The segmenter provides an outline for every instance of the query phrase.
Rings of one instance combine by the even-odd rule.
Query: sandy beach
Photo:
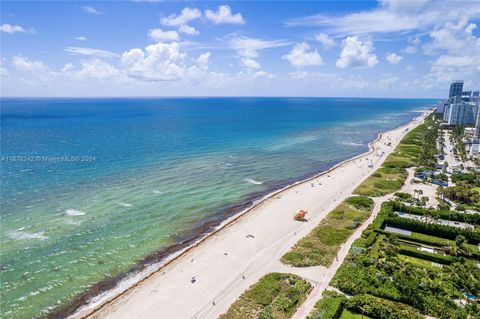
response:
[[[296,268],[284,265],[280,261],[280,257],[311,230],[341,201],[352,194],[353,190],[370,174],[377,169],[407,132],[420,124],[427,113],[423,114],[406,125],[381,134],[377,140],[370,144],[370,151],[337,165],[326,172],[288,187],[269,196],[254,207],[228,220],[223,227],[177,257],[144,280],[120,293],[112,294],[102,302],[92,307],[84,307],[71,318],[216,318],[227,310],[230,305],[251,285],[267,273],[274,271],[296,273],[318,286],[327,277],[333,275],[331,270],[321,266],[316,267]],[[308,222],[293,221],[294,212],[300,209],[306,209]],[[347,252],[349,248],[348,243],[341,248]],[[192,284],[192,276],[197,280]]]

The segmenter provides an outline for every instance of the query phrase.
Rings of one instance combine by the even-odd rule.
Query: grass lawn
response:
[[[292,274],[270,273],[263,277],[240,296],[230,307],[227,312],[221,315],[219,319],[240,319],[271,318],[286,319],[291,317],[306,298],[312,288],[311,284],[298,276]]]
[[[421,259],[400,254],[397,256],[402,262],[407,262],[415,266],[426,269],[434,271],[438,271],[442,269],[441,267],[433,265],[432,262]]]
[[[409,132],[402,140],[396,148],[386,159],[380,168],[367,178],[354,192],[355,194],[367,196],[381,196],[392,193],[399,190],[402,186],[407,176],[406,168],[414,166],[416,163],[419,155],[422,151],[423,147],[423,137],[427,129],[427,125],[423,124]]]
[[[381,167],[375,172],[371,175],[361,184],[354,190],[355,194],[367,196],[381,196],[395,192],[401,188],[407,176],[407,171],[403,168]]]
[[[372,318],[365,315],[358,314],[351,312],[348,310],[344,309],[340,317],[340,319],[367,319]]]
[[[353,232],[371,213],[373,206],[373,200],[367,197],[359,196],[347,198],[325,217],[325,219],[305,237],[300,240],[292,249],[280,259],[283,263],[292,265],[298,267],[302,267],[318,265],[329,266],[334,259],[340,247],[350,236]]]

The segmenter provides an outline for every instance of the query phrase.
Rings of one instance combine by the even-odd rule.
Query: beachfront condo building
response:
[[[459,96],[461,97],[463,90],[463,85],[464,81],[462,80],[458,80],[451,83],[450,87],[449,98],[457,97]]]
[[[459,101],[450,104],[447,108],[448,112],[446,115],[446,121],[448,125],[464,125],[475,124],[477,115],[478,106],[473,103],[469,103],[461,101]]]

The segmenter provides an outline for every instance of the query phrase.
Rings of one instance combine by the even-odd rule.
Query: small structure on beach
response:
[[[305,217],[307,213],[308,212],[304,210],[300,210],[296,212],[293,218],[294,220],[299,221],[306,221],[306,218]]]

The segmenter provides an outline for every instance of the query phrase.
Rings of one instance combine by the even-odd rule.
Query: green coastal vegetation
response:
[[[467,296],[478,299],[480,291],[480,213],[461,211],[467,209],[478,210],[480,179],[480,172],[473,171],[454,174],[450,177],[455,186],[445,188],[439,187],[438,195],[441,203],[439,209],[427,208],[411,194],[395,193],[395,199],[384,203],[377,217],[353,244],[346,259],[329,284],[343,293],[325,291],[310,315],[309,319],[344,318],[423,318],[427,315],[440,319],[467,319],[480,318],[480,305],[475,302],[467,302]],[[400,189],[407,175],[406,168],[416,166],[416,171],[435,170],[436,142],[438,127],[430,116],[424,123],[406,135],[399,145],[378,170],[364,181],[354,193],[370,196],[386,195]],[[455,211],[450,204],[442,202],[442,197],[458,204]],[[461,228],[458,223],[468,223],[474,228]],[[406,218],[402,213],[417,215],[418,219]],[[446,174],[439,174],[438,178],[445,181],[449,178]],[[446,226],[445,221],[451,222]]]
[[[409,306],[404,304],[376,297],[368,294],[357,295],[350,298],[339,293],[331,291],[326,291],[322,294],[322,298],[317,302],[307,319],[354,319],[385,318],[408,319],[419,319],[424,318],[416,310]]]
[[[466,208],[472,209],[480,211],[480,172],[474,171],[466,173],[459,173],[451,175],[451,179],[455,186],[448,187],[440,190],[440,195]]]
[[[426,118],[425,122],[409,132],[400,142],[393,152],[389,155],[380,168],[367,178],[354,192],[354,194],[377,197],[392,193],[400,189],[404,183],[408,175],[406,169],[413,166],[420,166],[430,168],[435,167],[436,140],[438,133],[437,125],[433,120],[432,115]]]
[[[479,207],[480,173],[474,171],[455,173],[449,176],[444,173],[438,174],[437,178],[446,182],[450,179],[456,186],[439,188],[437,193],[440,204],[437,209],[429,208],[414,194],[396,192],[392,200],[383,203],[378,215],[351,247],[347,257],[329,284],[336,290],[326,290],[309,315],[308,319],[382,319],[387,318],[402,319],[422,319],[427,315],[439,319],[480,319],[480,305],[476,301],[480,295],[480,213],[474,213]],[[373,201],[369,196],[380,196],[393,193],[401,188],[407,176],[406,168],[414,167],[417,172],[436,169],[436,141],[438,134],[438,125],[430,115],[424,123],[408,133],[379,169],[364,181],[354,192],[360,196],[349,197],[341,203],[314,229],[281,258],[283,263],[298,267],[321,265],[329,267],[336,255],[339,248],[368,217],[373,210]],[[267,293],[268,300],[261,303],[248,295],[254,286],[267,286],[263,281],[269,274],[247,291],[229,310],[230,318],[288,318],[299,305],[294,302],[307,298],[302,293],[303,289],[297,289],[289,303],[285,302],[284,311],[279,311],[277,296],[282,300],[282,288],[275,293]],[[455,203],[454,209],[443,198]],[[263,293],[261,288],[256,288],[256,294]],[[289,275],[274,274],[278,276],[295,276]]]
[[[310,292],[312,288],[311,284],[298,276],[292,274],[270,273],[263,277],[240,296],[230,307],[227,312],[219,317],[221,319],[241,319],[268,318],[285,319],[290,318],[305,299]]]
[[[346,199],[341,203],[322,220],[318,226],[313,229],[310,233],[295,244],[293,248],[280,259],[283,263],[292,265],[296,267],[302,267],[320,265],[329,266],[335,257],[341,245],[350,237],[354,230],[360,226],[370,215],[374,204],[371,198],[363,196],[354,196]]]
[[[363,232],[362,237],[353,244],[347,257],[330,284],[338,288],[343,292],[355,296],[344,300],[342,307],[360,314],[363,310],[370,318],[419,318],[423,315],[429,315],[438,318],[479,318],[480,306],[474,303],[469,303],[462,307],[456,301],[464,298],[463,292],[476,296],[480,295],[480,270],[477,266],[478,258],[478,232],[473,231],[468,236],[458,235],[452,240],[449,231],[430,233],[429,229],[433,224],[419,221],[416,230],[419,234],[427,234],[428,238],[417,236],[396,234],[385,230],[386,225],[390,225],[398,203],[386,201],[374,222]],[[390,310],[397,310],[397,314],[387,316],[378,311],[383,303],[389,303]],[[355,298],[359,298],[358,307],[354,309],[348,305]],[[406,316],[399,315],[406,312],[405,305],[410,313]],[[368,301],[377,300],[373,306]],[[444,226],[453,229],[455,227]]]

